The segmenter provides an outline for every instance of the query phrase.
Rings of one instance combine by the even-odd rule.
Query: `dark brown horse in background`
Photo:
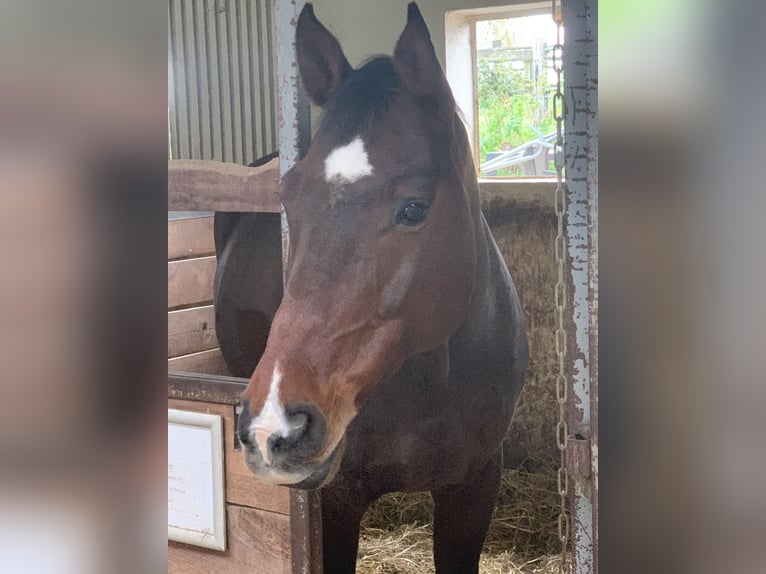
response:
[[[520,306],[512,280],[481,213],[478,186],[467,136],[418,7],[410,3],[406,26],[391,57],[376,57],[354,71],[336,39],[319,23],[308,3],[299,18],[296,35],[300,75],[311,98],[325,113],[306,156],[283,177],[282,201],[289,221],[290,247],[283,295],[262,354],[243,396],[238,432],[249,468],[265,481],[305,489],[321,488],[325,574],[354,573],[361,517],[370,504],[386,492],[430,490],[434,500],[434,556],[437,573],[475,573],[499,487],[502,464],[501,449],[522,384],[527,361],[527,345]]]

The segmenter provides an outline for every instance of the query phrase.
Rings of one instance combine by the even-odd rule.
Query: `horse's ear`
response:
[[[314,103],[321,106],[335,93],[353,70],[345,56],[340,45],[335,37],[320,23],[316,17],[311,3],[306,3],[299,17],[296,32],[296,48],[300,74],[309,96]]]
[[[428,100],[430,104],[446,101],[454,105],[452,94],[441,66],[436,56],[433,44],[426,24],[416,3],[412,1],[408,6],[408,16],[407,23],[396,45],[394,53],[394,64],[406,88],[414,95],[419,98]]]

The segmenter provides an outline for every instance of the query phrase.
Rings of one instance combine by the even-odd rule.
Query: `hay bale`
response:
[[[530,352],[530,357],[525,386],[520,397],[504,449],[506,468],[517,468],[524,461],[543,461],[545,465],[552,464],[558,459],[554,429],[559,414],[555,396],[555,376],[556,372],[554,294],[556,275],[554,244],[556,233],[556,219],[551,195],[526,196],[495,189],[482,189],[482,206],[487,221],[514,280],[524,312]]]

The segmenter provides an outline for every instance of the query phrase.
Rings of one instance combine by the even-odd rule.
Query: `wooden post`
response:
[[[571,537],[574,557],[574,574],[597,574],[597,512],[598,438],[594,408],[597,404],[597,312],[598,308],[597,285],[597,177],[598,155],[597,132],[597,0],[566,0],[562,5],[566,34],[563,62],[565,82],[566,211],[567,256],[570,275],[568,279],[568,338],[570,379],[568,420],[570,445],[567,455],[573,470]]]
[[[310,139],[310,113],[308,100],[301,84],[298,72],[295,37],[296,24],[305,0],[276,0],[277,73],[280,107],[279,130],[280,175],[284,175],[303,155],[308,147]],[[318,493],[314,491],[291,490],[291,549],[293,574],[322,574],[321,502]],[[283,269],[286,269],[286,259],[289,252],[289,231],[286,216],[282,208],[282,233]]]

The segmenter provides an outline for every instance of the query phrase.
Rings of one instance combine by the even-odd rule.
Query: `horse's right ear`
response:
[[[407,23],[395,47],[393,61],[403,83],[412,94],[426,103],[429,109],[440,109],[452,112],[454,108],[454,100],[445,76],[437,57],[426,23],[416,3],[412,1],[408,6]],[[444,103],[448,104],[445,108]]]
[[[336,92],[353,70],[345,56],[336,38],[320,23],[316,17],[311,3],[306,3],[299,17],[296,32],[296,42],[297,56],[301,78],[309,96],[314,103],[321,106]]]

